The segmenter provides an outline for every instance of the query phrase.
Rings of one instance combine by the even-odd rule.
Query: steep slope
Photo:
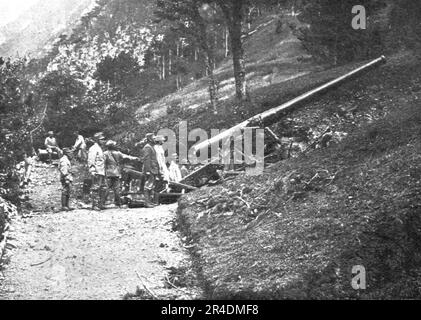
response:
[[[0,38],[2,40],[0,44],[0,56],[9,56],[14,57],[18,55],[23,56],[30,53],[32,57],[39,57],[49,49],[48,45],[52,43],[62,32],[71,30],[72,26],[78,23],[81,16],[92,8],[95,2],[94,0],[68,0],[62,1],[44,0],[38,2],[30,8],[14,21],[1,28],[0,29]]]
[[[324,97],[316,103],[288,116],[313,128],[331,126],[338,130],[348,132],[350,136],[341,143],[284,161],[269,168],[259,177],[242,177],[218,187],[199,191],[184,197],[179,205],[179,227],[190,240],[197,268],[203,279],[203,286],[209,298],[323,299],[328,298],[421,298],[419,279],[421,269],[421,257],[418,250],[421,237],[421,185],[420,166],[421,142],[420,138],[421,116],[419,105],[421,97],[420,65],[419,58],[410,53],[390,58],[388,65]],[[363,265],[367,273],[367,290],[354,290],[351,285],[352,267]]]
[[[262,16],[251,31],[251,35],[244,40],[248,87],[253,97],[253,91],[292,79],[321,69],[309,59],[304,62],[296,58],[308,56],[300,42],[289,27],[291,23],[299,25],[298,19],[282,15],[272,15]],[[136,114],[140,125],[166,116],[168,109],[175,105],[185,110],[197,110],[204,109],[209,103],[209,97],[207,83],[207,79],[203,78],[188,85],[180,90],[157,101],[139,107]],[[234,81],[232,69],[232,58],[228,56],[215,71],[215,76],[218,82],[218,97],[222,110],[227,105],[232,104],[234,99]]]

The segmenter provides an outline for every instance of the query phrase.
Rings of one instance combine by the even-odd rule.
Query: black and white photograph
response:
[[[266,316],[264,301],[317,300],[420,300],[421,292],[421,1],[415,0],[0,0],[0,300],[122,300],[155,305],[154,318],[225,316]]]

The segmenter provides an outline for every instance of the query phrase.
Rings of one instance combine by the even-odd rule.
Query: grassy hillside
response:
[[[304,63],[297,60],[297,57],[306,55],[299,40],[293,35],[291,30],[288,26],[288,21],[292,20],[295,24],[300,22],[290,17],[286,20],[283,16],[284,22],[282,28],[277,30],[279,17],[275,15],[270,15],[262,18],[256,23],[251,36],[245,40],[245,45],[248,87],[252,92],[257,88],[264,87],[306,74],[317,69],[313,63],[309,62]],[[140,108],[138,113],[141,117],[143,111],[150,111],[151,115],[148,120],[153,120],[164,115],[168,107],[176,104],[183,108],[192,110],[206,107],[209,102],[208,88],[206,78],[200,81],[194,82],[181,90],[162,99],[156,102]],[[232,60],[229,56],[215,71],[215,76],[219,84],[219,98],[223,105],[233,100],[235,91],[232,67]]]
[[[209,131],[214,128],[228,128],[249,117],[279,105],[299,95],[341,75],[365,63],[359,62],[334,68],[330,66],[316,64],[306,53],[300,42],[290,30],[289,25],[298,23],[293,17],[285,19],[279,32],[277,16],[266,16],[256,25],[257,29],[245,42],[245,48],[247,59],[247,74],[250,97],[250,102],[242,109],[237,108],[234,93],[234,80],[232,74],[232,62],[228,59],[215,71],[219,84],[220,103],[217,116],[209,111],[208,104],[207,80],[203,79],[194,82],[179,91],[137,108],[131,122],[122,123],[108,129],[108,133],[129,149],[149,132],[155,132],[163,128],[170,128],[176,131],[180,121],[187,121],[190,129],[201,128]],[[318,121],[320,114],[313,111],[321,108],[305,108],[294,116],[286,118],[272,129],[280,136],[293,137],[298,129],[308,130],[312,128],[315,134],[319,131],[323,131],[327,125],[337,125],[334,131],[341,131],[343,126],[358,121],[353,117],[374,119],[384,114],[381,108],[371,108],[380,104],[372,97],[383,88],[376,81],[354,82],[324,96],[329,100],[333,100],[336,104],[323,111],[328,119]],[[350,88],[360,90],[357,97],[353,97],[353,92]],[[311,106],[317,105],[321,102],[315,101]],[[397,56],[391,59],[401,59]],[[376,70],[373,75],[379,75]]]
[[[275,14],[261,17],[250,30],[251,34],[244,42],[246,57],[247,80],[251,99],[249,108],[235,110],[234,83],[231,57],[226,58],[216,70],[215,75],[219,83],[219,107],[218,114],[214,115],[208,110],[209,98],[207,82],[206,78],[195,81],[178,91],[159,99],[140,106],[134,112],[133,122],[119,125],[109,129],[113,134],[117,132],[116,139],[129,147],[135,140],[143,139],[144,135],[148,132],[163,128],[176,128],[179,122],[183,120],[188,121],[189,126],[210,129],[209,125],[212,124],[212,128],[219,128],[231,126],[248,116],[260,110],[262,103],[264,108],[275,106],[280,100],[296,94],[294,80],[307,81],[305,76],[322,71],[324,68],[314,63],[305,52],[300,42],[293,34],[288,24],[300,24],[294,17],[282,17],[282,28],[278,28],[278,21],[280,17]],[[276,97],[276,101],[271,101],[273,97],[264,97],[271,91]],[[321,81],[325,80],[321,74]],[[133,130],[134,124],[137,130]]]
[[[421,96],[420,63],[418,58],[408,54],[394,56],[385,67],[345,86],[289,116],[312,127],[334,125],[336,129],[350,133],[344,141],[274,165],[259,177],[243,177],[214,188],[201,190],[184,197],[179,203],[179,227],[189,239],[208,298],[266,298],[271,299],[290,298],[295,299],[354,298],[420,298],[421,256],[418,249],[421,243],[421,130],[421,111],[418,106]],[[356,291],[351,288],[352,269],[353,265],[363,265],[367,271],[367,291]]]

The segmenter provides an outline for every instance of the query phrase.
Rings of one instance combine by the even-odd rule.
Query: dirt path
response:
[[[168,268],[178,268],[191,265],[188,254],[182,244],[177,233],[172,231],[172,222],[175,217],[176,204],[149,209],[111,209],[100,212],[85,210],[77,210],[70,212],[48,213],[35,214],[25,217],[19,217],[13,220],[8,249],[5,255],[6,264],[0,274],[0,299],[121,299],[126,293],[135,293],[137,286],[145,291],[143,284],[159,298],[174,299],[186,299],[198,297],[201,293],[197,288],[183,289],[165,288],[166,284],[165,278],[168,273]],[[54,192],[59,193],[56,184],[52,183],[47,186],[35,186],[30,196],[36,198],[51,191],[46,189],[56,188]],[[47,168],[36,168],[38,172]],[[38,188],[43,188],[43,193],[39,192]]]

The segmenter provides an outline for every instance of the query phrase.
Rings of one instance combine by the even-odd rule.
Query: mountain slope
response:
[[[421,117],[419,102],[421,98],[420,65],[418,58],[408,54],[391,57],[387,65],[343,87],[289,116],[302,121],[312,127],[334,125],[335,130],[347,131],[350,135],[343,142],[281,162],[269,168],[259,177],[242,177],[211,189],[203,189],[181,199],[179,210],[179,227],[189,239],[208,298],[217,299],[243,298],[262,299],[343,299],[364,298],[369,299],[420,298],[421,257],[418,249],[421,242],[421,188],[420,165],[421,143],[420,137]],[[352,268],[358,265],[364,266],[367,273],[367,289],[358,291],[351,286]],[[342,108],[356,107],[354,115],[349,114],[338,123]]]
[[[64,31],[69,29],[77,22],[83,14],[91,9],[94,4],[95,0],[66,0],[62,1],[48,0],[44,0],[39,2],[26,11],[16,20],[0,28],[0,38],[3,40],[0,44],[0,56],[9,56],[14,57],[18,55],[22,56],[30,53],[32,57],[38,57],[48,49],[48,44]]]
[[[252,35],[244,41],[248,87],[251,92],[255,90],[292,79],[314,71],[319,70],[319,66],[310,61],[302,62],[297,60],[298,57],[307,56],[302,44],[288,27],[289,23],[300,24],[296,18],[273,14],[262,17],[259,21],[260,25],[255,25],[255,29],[250,31]],[[142,124],[165,116],[170,107],[176,105],[187,110],[199,110],[205,108],[209,103],[209,96],[207,79],[203,78],[190,84],[178,91],[159,100],[140,107],[137,112],[137,120]],[[232,58],[228,56],[215,70],[215,76],[218,82],[218,98],[222,106],[234,102],[234,79],[232,69]],[[283,21],[281,30],[278,30],[278,21]],[[146,112],[149,117],[143,117]],[[261,48],[266,48],[263,52]]]

